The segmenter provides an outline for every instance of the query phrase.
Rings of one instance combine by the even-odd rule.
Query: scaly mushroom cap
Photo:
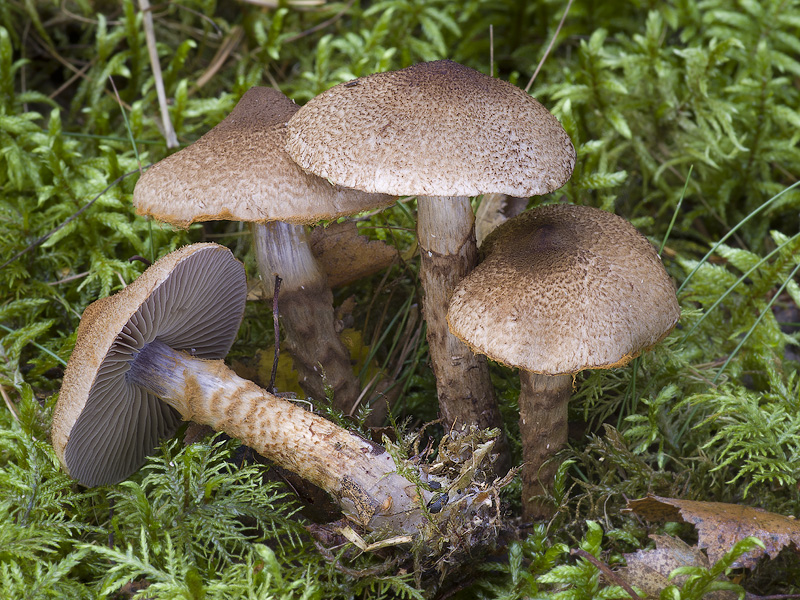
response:
[[[133,200],[138,212],[180,227],[186,227],[195,222],[222,220],[257,222],[281,221],[299,224],[309,224],[391,204],[395,199],[383,195],[369,194],[332,185],[323,179],[303,172],[285,153],[286,123],[299,107],[283,94],[271,88],[253,87],[245,93],[234,109],[225,119],[194,143],[157,163],[147,170],[136,184]]]
[[[630,223],[611,213],[588,207],[569,205],[551,205],[534,209],[507,221],[486,238],[481,251],[487,258],[460,283],[452,297],[448,317],[451,331],[475,351],[505,364],[541,374],[553,375],[573,373],[586,369],[621,366],[665,337],[677,322],[680,312],[673,285],[652,245]]]
[[[129,364],[143,346],[157,338],[174,349],[187,351],[200,358],[219,359],[226,355],[236,336],[243,314],[246,295],[246,282],[243,267],[225,247],[210,242],[183,247],[160,259],[125,289],[113,296],[98,300],[86,308],[78,329],[75,347],[66,369],[52,424],[52,442],[61,463],[70,475],[84,485],[93,486],[118,482],[137,470],[162,438],[172,435],[181,421],[178,413],[153,395],[126,381]]]
[[[541,195],[561,187],[571,176],[575,160],[575,151],[570,139],[556,118],[531,96],[507,82],[493,78],[449,60],[416,64],[398,71],[379,73],[338,85],[312,99],[289,120],[287,151],[302,168],[338,184],[366,191],[402,195],[447,196],[472,196],[493,192],[519,196]]]

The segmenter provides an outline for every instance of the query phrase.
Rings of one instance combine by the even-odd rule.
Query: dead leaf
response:
[[[314,227],[311,236],[311,246],[313,254],[322,265],[327,275],[329,287],[335,287],[352,282],[387,268],[397,258],[397,250],[381,241],[375,240],[359,235],[354,221],[344,221],[339,223],[333,223],[325,227]]]
[[[326,273],[328,284],[331,288],[347,284],[378,272],[390,266],[399,254],[394,247],[378,240],[372,240],[359,234],[354,221],[346,221],[331,224],[326,227],[315,227],[311,233],[311,244],[312,252]],[[272,300],[272,296],[266,293],[263,282],[255,279],[248,281],[248,301]]]
[[[370,358],[371,348],[364,344],[361,332],[352,328],[347,328],[340,332],[339,336],[349,353],[354,372],[357,376],[365,366],[366,382],[383,373],[376,359],[372,358],[368,365],[366,361]],[[297,398],[304,399],[306,396],[299,383],[299,376],[291,356],[282,346],[279,355],[275,381],[275,390],[286,393],[291,393]],[[274,359],[274,346],[270,346],[265,349],[256,353],[257,360],[256,364],[257,372],[245,375],[236,372],[240,375],[266,386],[270,380]]]
[[[274,385],[275,390],[284,393],[293,393],[296,398],[305,399],[305,393],[299,383],[299,375],[295,367],[291,356],[287,351],[283,350],[279,353],[278,364]],[[269,384],[274,361],[274,346],[270,346],[265,349],[257,351],[256,356],[257,358],[258,376],[249,378],[255,380],[265,386]]]
[[[670,585],[682,586],[688,576],[677,576],[670,580],[668,575],[675,569],[686,566],[707,568],[711,566],[709,559],[699,548],[690,546],[681,540],[670,536],[650,535],[656,544],[656,550],[640,550],[634,553],[624,554],[627,566],[618,570],[617,574],[630,584],[640,589],[648,599],[659,599],[661,591]],[[733,600],[739,597],[734,591],[715,591],[704,597],[710,600]]]
[[[758,537],[765,545],[765,550],[756,549],[740,557],[733,566],[752,569],[765,552],[774,559],[782,548],[792,545],[796,548],[800,548],[800,523],[794,519],[752,507],[734,504],[673,499],[650,495],[645,498],[629,501],[625,511],[631,511],[650,520],[685,522],[693,524],[698,532],[698,547],[706,549],[711,564],[716,562],[739,541],[750,536]]]
[[[502,223],[520,214],[526,209],[530,198],[522,198],[512,197],[499,193],[484,194],[475,216],[475,223],[476,241],[479,247],[487,235]]]
[[[372,358],[367,366],[367,362],[370,358],[372,352],[372,348],[366,344],[363,338],[363,333],[359,330],[352,328],[345,328],[339,335],[344,345],[350,353],[350,357],[354,372],[359,375],[366,365],[364,381],[371,381],[373,377],[380,375],[382,371],[376,359]]]

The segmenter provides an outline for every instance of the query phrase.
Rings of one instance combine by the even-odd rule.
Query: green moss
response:
[[[622,564],[622,553],[648,546],[647,534],[676,527],[642,523],[620,513],[626,499],[652,492],[695,499],[746,503],[798,515],[798,353],[800,310],[797,175],[800,171],[800,25],[798,0],[681,0],[617,3],[576,0],[531,92],[560,118],[579,151],[575,174],[563,190],[534,202],[566,200],[610,209],[632,220],[657,246],[665,239],[663,262],[678,284],[683,319],[668,339],[625,369],[581,374],[570,407],[571,437],[554,495],[559,511],[550,524],[514,530],[490,558],[480,553],[433,575],[398,548],[366,556],[309,534],[287,487],[261,481],[262,467],[232,467],[233,444],[168,442],[143,471],[118,486],[84,491],[61,473],[47,438],[51,412],[81,312],[89,302],[117,291],[144,270],[136,255],[152,260],[189,241],[212,239],[228,244],[255,274],[247,230],[235,223],[211,223],[177,231],[135,215],[130,198],[140,168],[167,155],[141,13],[136,2],[0,2],[0,387],[0,589],[14,598],[177,597],[372,598],[442,596],[501,598],[622,597],[587,560],[568,556],[578,546],[610,565]],[[495,74],[524,88],[561,19],[566,2],[554,0],[367,1],[322,3],[304,10],[290,0],[273,9],[252,4],[192,0],[155,6],[153,18],[169,114],[181,145],[189,144],[221,120],[251,85],[275,85],[301,103],[342,80],[446,56],[489,73],[491,24]],[[404,260],[388,272],[337,291],[337,303],[354,296],[353,326],[360,331],[376,364],[398,376],[396,418],[413,432],[436,415],[435,392],[418,312],[413,201],[360,222],[361,233],[396,244]],[[797,593],[800,571],[796,556],[762,564],[741,582],[757,593]],[[252,302],[232,356],[243,361],[272,344],[271,307]],[[518,386],[513,370],[491,366],[512,450],[520,458],[515,406]],[[671,598],[699,598],[712,584],[713,568],[672,593]],[[505,489],[508,522],[518,516],[518,486]],[[437,441],[444,432],[428,426],[424,434]]]

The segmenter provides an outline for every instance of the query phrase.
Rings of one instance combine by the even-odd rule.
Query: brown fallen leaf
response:
[[[311,245],[313,254],[322,265],[327,275],[329,287],[335,287],[352,282],[387,268],[396,258],[398,254],[395,248],[382,242],[359,235],[355,222],[349,220],[338,223],[333,223],[325,227],[317,227],[312,230]]]
[[[476,243],[480,246],[485,237],[498,226],[509,219],[521,214],[526,208],[530,198],[518,198],[499,193],[490,193],[484,195],[475,216]]]
[[[756,549],[740,557],[732,566],[752,569],[765,552],[773,559],[783,547],[790,546],[800,549],[800,523],[793,518],[780,515],[757,508],[734,504],[674,499],[650,495],[645,498],[629,501],[625,512],[633,512],[649,520],[684,522],[693,524],[698,532],[698,547],[706,549],[710,563],[715,563],[740,540],[750,536],[758,537],[765,544],[765,550]]]
[[[339,223],[333,223],[325,227],[315,227],[311,233],[312,253],[322,266],[327,276],[328,284],[331,288],[347,284],[378,272],[388,267],[399,256],[396,248],[378,240],[372,240],[358,234],[356,225],[352,220]],[[248,301],[272,300],[271,295],[268,299],[263,283],[259,280],[248,280]]]
[[[617,574],[628,583],[640,589],[648,599],[659,599],[661,591],[670,585],[682,586],[688,576],[677,576],[669,580],[669,574],[675,569],[686,566],[708,568],[712,565],[707,556],[698,548],[687,544],[681,540],[670,536],[650,535],[657,545],[655,550],[640,550],[634,553],[624,554],[627,566],[618,570]],[[736,600],[738,593],[730,591],[716,591],[705,596],[703,600]]]

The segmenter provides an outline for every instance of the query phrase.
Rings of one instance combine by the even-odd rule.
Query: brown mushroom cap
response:
[[[394,199],[385,195],[369,194],[332,185],[323,179],[304,172],[285,154],[286,122],[299,107],[283,94],[271,88],[253,87],[245,93],[234,109],[225,119],[194,143],[157,163],[147,170],[136,184],[133,200],[138,212],[180,227],[186,227],[195,222],[222,220],[257,222],[281,221],[299,224],[307,224],[348,215],[391,204]]]
[[[673,285],[652,245],[630,223],[615,215],[593,208],[570,205],[550,205],[531,210],[506,222],[487,237],[481,249],[487,258],[460,283],[452,297],[448,317],[451,331],[474,350],[502,363],[537,373],[552,375],[573,373],[586,369],[621,366],[665,337],[677,322],[680,312]]]
[[[226,355],[235,338],[243,315],[246,293],[244,269],[227,248],[210,242],[183,247],[160,259],[125,289],[113,296],[98,300],[86,308],[79,326],[74,351],[68,363],[53,419],[52,440],[57,456],[69,474],[84,485],[92,486],[118,482],[137,470],[162,438],[172,435],[181,421],[178,413],[153,395],[126,381],[129,364],[143,346],[156,339],[177,350],[185,350],[200,358],[217,359]]]
[[[311,100],[289,120],[287,151],[300,166],[337,184],[367,191],[399,195],[470,196],[493,192],[524,196],[545,194],[562,186],[571,175],[575,160],[575,151],[570,139],[556,118],[537,101],[519,88],[449,60],[416,64],[398,71],[379,73],[335,86]]]

